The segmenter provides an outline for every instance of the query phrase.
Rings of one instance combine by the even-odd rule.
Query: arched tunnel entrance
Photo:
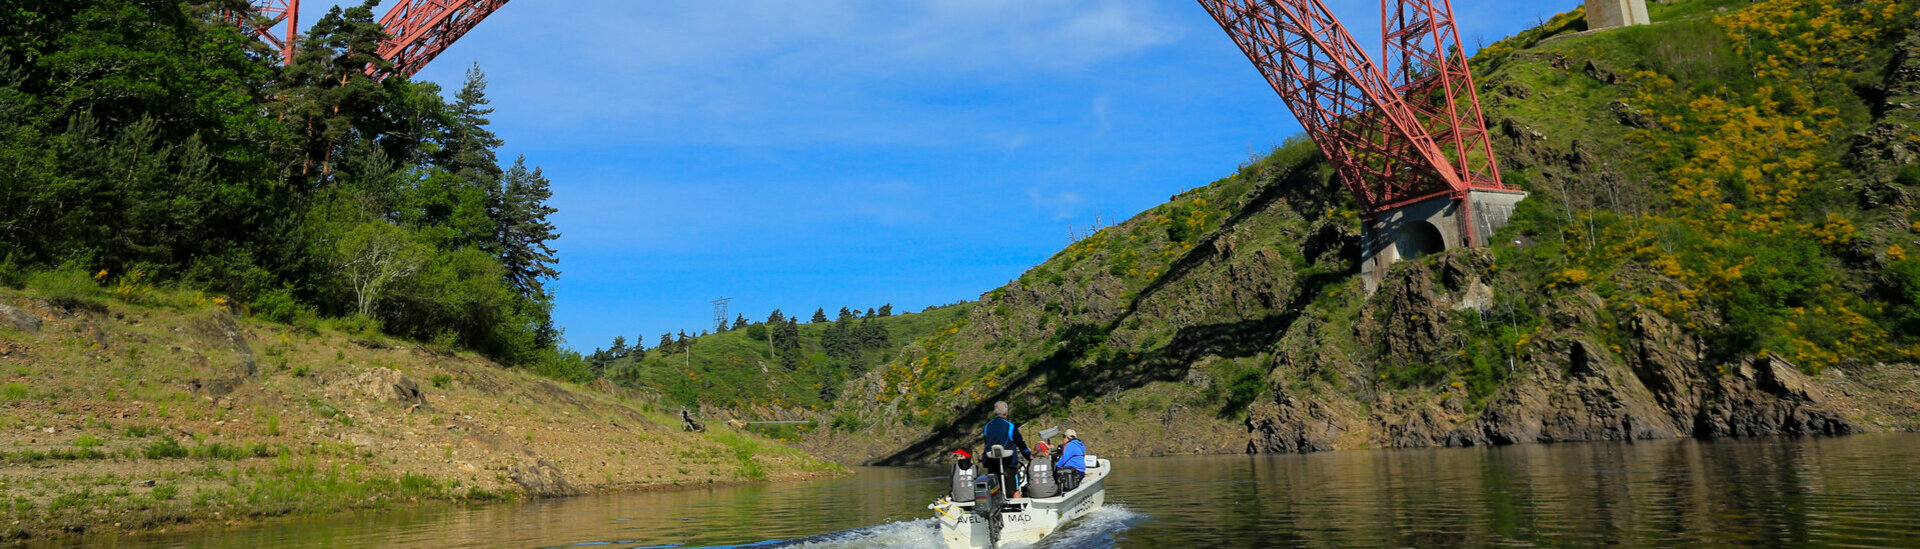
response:
[[[1432,223],[1422,220],[1416,220],[1402,227],[1398,233],[1394,243],[1396,254],[1400,260],[1409,260],[1444,251],[1446,247],[1445,240],[1437,227]]]

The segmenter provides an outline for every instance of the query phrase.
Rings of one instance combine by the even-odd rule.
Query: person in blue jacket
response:
[[[1085,475],[1085,445],[1077,436],[1077,432],[1069,427],[1064,433],[1068,440],[1062,447],[1060,456],[1054,465],[1056,470],[1061,478],[1059,484],[1063,492],[1070,491],[1076,488]]]
[[[1012,471],[1016,474],[1005,477],[1000,460],[981,460],[988,472],[1007,480],[1006,486],[1013,497],[1018,497],[1020,482],[1017,472],[1021,471],[1020,464],[1023,458],[1031,456],[1031,452],[1018,430],[1018,426],[1009,419],[1010,407],[1005,401],[999,401],[994,404],[994,418],[987,422],[984,428],[985,448],[989,450],[996,444],[1005,449],[1019,451],[1006,465],[1004,471]]]

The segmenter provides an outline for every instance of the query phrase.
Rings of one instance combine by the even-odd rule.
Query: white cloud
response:
[[[1051,220],[1060,221],[1075,217],[1087,200],[1076,192],[1066,191],[1049,192],[1036,188],[1030,188],[1027,192],[1028,197],[1034,205],[1048,212]]]
[[[1078,73],[1166,44],[1187,33],[1166,13],[1175,5],[1151,0],[940,0],[921,2],[866,0],[658,2],[518,0],[503,7],[422,75],[455,84],[468,59],[479,59],[492,77],[491,95],[502,113],[539,113],[516,122],[552,129],[589,127],[597,141],[753,145],[841,142],[934,144],[975,139],[993,128],[980,103],[927,104],[929,96],[1011,89],[1031,79]]]

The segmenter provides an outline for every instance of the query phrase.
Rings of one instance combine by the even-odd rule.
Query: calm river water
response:
[[[1784,545],[1920,546],[1920,434],[1887,434],[1837,438],[1570,444],[1498,448],[1336,452],[1299,456],[1226,456],[1115,460],[1115,474],[1108,482],[1109,506],[1042,543],[1044,547],[1184,547],[1587,545]],[[575,498],[557,501],[362,514],[237,531],[176,536],[86,540],[93,545],[117,547],[522,547],[596,546],[678,548],[752,546],[845,547],[931,547],[939,543],[924,506],[945,488],[944,470],[873,468],[842,478],[803,483]]]

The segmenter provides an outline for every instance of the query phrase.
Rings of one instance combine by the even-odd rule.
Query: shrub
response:
[[[146,458],[151,459],[181,458],[189,456],[189,450],[168,436],[149,444],[146,448],[144,454]]]
[[[21,383],[13,382],[0,387],[0,401],[9,402],[27,399],[29,392],[27,387]]]
[[[178,494],[178,487],[171,484],[159,484],[154,487],[150,494],[151,498],[156,501],[165,501],[170,500]]]
[[[99,300],[105,294],[95,278],[105,278],[108,271],[102,270],[97,274],[90,274],[75,264],[67,263],[56,269],[34,273],[27,278],[27,286],[47,298],[55,305],[68,308],[99,309],[103,307]]]
[[[250,304],[255,315],[266,320],[283,323],[292,324],[314,314],[311,308],[299,302],[291,289],[283,287],[263,292],[255,299]]]
[[[330,319],[327,323],[332,329],[343,334],[366,338],[372,338],[378,336],[381,332],[381,322],[373,318],[356,314],[346,317]]]
[[[9,287],[19,289],[25,286],[29,274],[16,261],[13,254],[9,253],[0,263],[0,286]]]
[[[80,448],[95,448],[102,445],[102,441],[91,435],[83,434],[77,438],[73,443],[74,446]]]
[[[1902,168],[1895,179],[1897,183],[1907,186],[1920,186],[1920,163],[1908,165]]]

